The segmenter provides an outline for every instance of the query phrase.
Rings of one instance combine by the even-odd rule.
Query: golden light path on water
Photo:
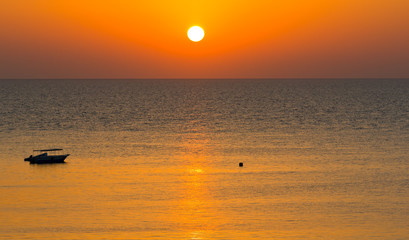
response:
[[[210,141],[207,137],[203,128],[197,128],[188,129],[181,146],[183,150],[180,159],[187,164],[186,169],[187,174],[182,177],[182,183],[183,185],[181,194],[182,198],[179,203],[178,211],[175,212],[176,220],[179,222],[181,231],[191,231],[190,235],[191,239],[205,239],[209,237],[209,233],[211,234],[218,230],[222,224],[223,217],[221,212],[217,210],[221,208],[213,198],[209,184],[212,180],[209,173],[212,173],[212,164],[211,157],[206,146]],[[187,123],[186,126],[194,126],[194,123]]]

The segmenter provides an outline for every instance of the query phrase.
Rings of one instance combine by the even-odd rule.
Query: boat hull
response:
[[[30,162],[30,164],[41,164],[58,163],[62,163],[66,162],[64,160],[70,155],[68,154],[64,154],[66,155],[61,155],[43,156],[38,156],[27,158],[24,160]]]

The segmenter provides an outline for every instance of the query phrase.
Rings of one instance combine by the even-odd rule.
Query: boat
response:
[[[40,150],[33,150],[33,152],[40,152],[40,154],[35,155],[31,155],[28,157],[24,159],[24,161],[28,161],[32,164],[36,164],[53,163],[62,163],[66,162],[64,160],[71,154],[57,154],[57,152],[64,150],[62,149],[44,149]]]

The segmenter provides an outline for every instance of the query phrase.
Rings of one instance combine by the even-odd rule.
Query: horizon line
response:
[[[96,77],[88,78],[50,78],[0,78],[0,80],[338,80],[388,80],[386,79],[395,80],[409,80],[409,77],[304,77],[306,78],[300,77],[272,77],[270,78],[266,77],[250,78],[252,77],[246,78],[235,78],[231,77],[221,78],[185,78],[187,77],[181,78],[144,78],[94,78]]]

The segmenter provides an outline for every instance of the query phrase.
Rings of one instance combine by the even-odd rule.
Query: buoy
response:
[[[239,165],[239,167],[243,167],[243,162],[240,162]]]

